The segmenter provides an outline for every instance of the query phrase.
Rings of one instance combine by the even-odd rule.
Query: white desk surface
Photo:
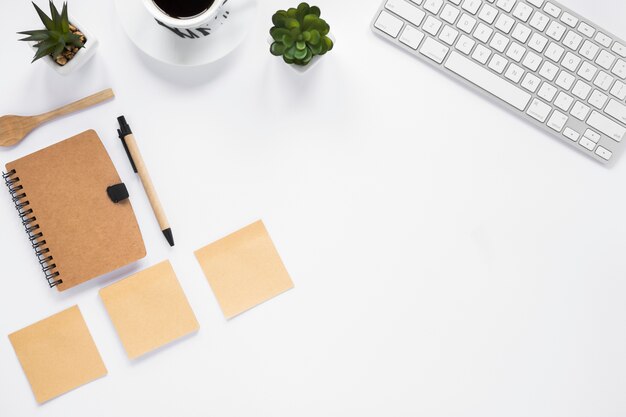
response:
[[[273,11],[298,2],[261,0],[257,21],[243,45],[228,58],[202,69],[176,69],[153,62],[134,47],[120,27],[112,1],[71,0],[72,13],[97,34],[102,42],[96,58],[74,76],[62,79],[41,63],[30,66],[31,50],[16,41],[16,32],[37,25],[30,2],[2,1],[0,43],[0,114],[34,114],[110,86],[117,91],[115,101],[37,130],[20,146],[0,152],[3,163],[92,127],[99,133],[130,190],[149,256],[134,266],[61,294],[47,288],[8,196],[0,199],[0,279],[0,415],[4,417],[47,416],[200,416],[312,417],[347,416],[626,416],[626,217],[626,159],[608,170],[374,36],[368,26],[380,0],[318,0],[337,38],[337,47],[304,77],[269,55],[266,37]],[[202,327],[199,333],[134,362],[128,360],[97,293],[99,288],[166,258],[170,258]],[[110,375],[38,407],[6,335],[74,304],[80,305]],[[294,281],[295,289],[234,319],[225,321],[192,251],[260,218],[265,222]],[[145,195],[115,134],[117,114],[128,116],[172,224],[178,246],[170,251],[156,224]],[[564,0],[565,4],[625,39],[626,3],[615,0]]]

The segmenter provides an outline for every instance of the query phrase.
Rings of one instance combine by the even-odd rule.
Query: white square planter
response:
[[[293,64],[288,64],[282,61],[283,64],[288,66],[300,73],[304,73],[310,69],[317,64],[317,62],[326,55],[317,55],[310,61],[308,65],[304,66],[297,65]],[[271,36],[268,36],[268,44],[271,46],[274,40]],[[335,43],[335,38],[330,32],[327,36]],[[274,58],[280,58],[279,56]]]
[[[75,19],[70,16],[69,20],[71,24],[84,34],[87,40],[85,44],[67,64],[63,66],[57,64],[50,56],[42,58],[43,61],[58,73],[63,76],[68,75],[84,65],[93,57],[97,49],[99,42],[98,40],[88,29]],[[36,51],[35,46],[36,42],[28,42],[32,50]]]

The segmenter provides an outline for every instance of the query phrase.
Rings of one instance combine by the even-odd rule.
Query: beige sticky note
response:
[[[43,403],[89,382],[106,375],[107,371],[80,311],[77,305],[9,335],[10,340],[29,382],[38,403]]]
[[[195,254],[226,318],[231,318],[292,288],[293,284],[285,267],[262,221],[260,220],[201,249],[197,250]]]
[[[199,325],[169,261],[165,261],[100,290],[100,296],[120,338],[129,358],[134,359],[175,340],[198,330]]]

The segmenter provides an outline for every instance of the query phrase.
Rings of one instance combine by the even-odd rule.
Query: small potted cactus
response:
[[[321,12],[318,6],[310,6],[306,3],[300,3],[298,7],[277,11],[272,18],[273,26],[270,30],[271,42],[270,51],[272,55],[282,57],[285,63],[301,71],[305,70],[314,64],[323,55],[333,49],[334,41],[329,33],[331,28],[326,21],[320,18]]]
[[[98,44],[96,38],[74,19],[69,19],[67,3],[63,3],[61,14],[51,0],[49,1],[50,16],[46,15],[34,2],[33,5],[43,24],[45,29],[25,31],[17,33],[27,36],[19,41],[27,41],[36,54],[32,62],[42,59],[56,71],[62,75],[67,75],[85,64],[94,54]]]

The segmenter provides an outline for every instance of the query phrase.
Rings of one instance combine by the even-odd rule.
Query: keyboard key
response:
[[[420,43],[424,37],[424,34],[410,25],[406,25],[399,39],[399,41],[410,47],[415,50],[417,49]]]
[[[605,50],[602,50],[598,56],[595,62],[604,69],[609,70],[615,60],[615,56],[611,54]]]
[[[553,86],[550,83],[544,82],[539,89],[537,93],[538,96],[547,102],[551,102],[554,98],[558,90]]]
[[[511,12],[512,9],[515,3],[515,0],[498,0],[496,4],[497,7],[507,12],[507,13]]]
[[[428,16],[423,26],[423,30],[430,34],[434,36],[436,36],[438,32],[442,25],[442,22],[432,16]]]
[[[478,10],[480,8],[481,2],[480,0],[465,0],[462,5],[462,9],[463,9],[470,13],[474,15]]]
[[[423,1],[424,0],[409,0],[413,3],[418,4],[416,5],[421,5]]]
[[[613,68],[611,72],[616,75],[620,78],[622,79],[626,79],[626,64],[623,60],[619,59]]]
[[[493,29],[492,29],[484,24],[483,23],[479,23],[476,29],[473,34],[474,37],[484,43],[487,43],[493,32]]]
[[[583,100],[587,100],[586,99],[591,91],[592,88],[587,84],[579,80],[578,80],[575,85],[572,91],[573,94]]]
[[[423,6],[425,10],[426,10],[436,15],[438,14],[443,4],[443,0],[426,0]]]
[[[569,139],[575,142],[577,142],[580,136],[579,133],[572,129],[573,128],[566,127],[564,131],[563,130],[563,135]]]
[[[558,76],[556,80],[556,84],[560,87],[567,91],[571,88],[576,79],[575,77],[566,71],[561,71]]]
[[[583,62],[577,74],[583,78],[588,81],[591,81],[595,75],[597,71],[597,67],[594,66],[588,62]]]
[[[450,5],[451,4],[446,4],[441,14],[441,18],[448,23],[453,24],[454,24],[460,13],[460,11],[456,8]]]
[[[598,90],[594,90],[589,98],[588,102],[593,106],[599,109],[602,109],[608,98],[608,96],[602,93]]]
[[[495,27],[499,30],[506,34],[508,34],[511,30],[515,22],[512,18],[505,14],[500,14],[496,22]]]
[[[595,44],[589,41],[590,40],[585,40],[582,47],[579,52],[581,55],[592,61],[593,61],[596,55],[599,50],[599,47]]]
[[[507,56],[508,57],[512,59],[516,62],[520,62],[523,56],[526,51],[526,48],[515,42],[513,42],[509,48],[506,54]]]
[[[524,59],[522,63],[522,65],[526,67],[532,71],[537,71],[538,68],[541,63],[541,57],[537,55],[530,51],[529,51]]]
[[[597,75],[593,84],[605,91],[609,91],[608,90],[611,86],[613,84],[614,78],[605,72],[604,71],[600,71],[598,75]]]
[[[585,22],[581,22],[578,28],[579,32],[588,37],[592,37],[595,33],[595,29],[586,23]]]
[[[620,43],[616,41],[611,50],[616,53],[622,57],[626,57],[626,47]]]
[[[458,24],[457,22],[457,27],[461,30],[469,34],[472,30],[474,27],[476,23],[476,19],[475,19],[470,16],[466,14],[463,14],[459,20]]]
[[[561,9],[552,3],[548,2],[547,2],[543,10],[551,16],[555,18],[558,18],[561,12]]]
[[[595,37],[594,39],[601,45],[608,48],[611,44],[612,43],[612,39],[608,36],[602,32],[598,32]]]
[[[542,13],[538,11],[536,12],[535,12],[531,19],[529,23],[532,27],[541,32],[546,28],[549,22],[549,17]]]
[[[554,105],[567,112],[571,106],[574,100],[572,97],[567,94],[563,92],[560,92],[555,100]]]
[[[577,101],[573,106],[570,112],[571,115],[577,119],[583,121],[585,120],[591,108],[587,106],[579,101]]]
[[[566,30],[566,27],[555,21],[552,21],[549,26],[546,32],[547,35],[552,38],[558,41],[560,41],[564,34]]]
[[[524,22],[527,22],[530,16],[533,11],[532,7],[531,7],[524,3],[520,2],[519,2],[515,8],[513,12],[513,16],[519,19]]]
[[[581,58],[575,55],[570,52],[567,52],[561,64],[570,71],[575,72],[578,67],[578,66],[582,60],[581,59]]]
[[[520,80],[523,74],[524,74],[524,70],[518,66],[514,64],[510,64],[505,74],[505,77],[517,84]]]
[[[594,143],[598,143],[601,137],[598,133],[590,129],[587,129],[584,134],[584,138],[585,137],[593,141]]]
[[[579,20],[574,16],[567,12],[564,12],[560,20],[570,27],[575,28]]]
[[[568,117],[564,114],[556,110],[555,110],[550,117],[547,124],[548,126],[549,127],[558,132],[562,131],[568,119]]]
[[[422,54],[426,56],[439,64],[443,62],[444,59],[449,50],[449,48],[437,41],[429,37],[427,37],[419,51]]]
[[[622,126],[596,111],[593,111],[587,122],[588,125],[598,130],[603,133],[610,138],[618,142],[620,142],[626,133],[626,129]]]
[[[403,25],[403,21],[393,16],[389,13],[383,10],[375,23],[375,27],[392,37],[395,38],[397,37]]]
[[[564,41],[563,39],[563,44],[570,49],[576,51],[580,45],[583,39],[582,36],[570,30],[565,37]]]
[[[423,11],[404,0],[388,0],[385,6],[386,9],[391,11],[408,21],[416,26],[420,25],[425,15]]]
[[[528,44],[529,47],[533,49],[539,53],[542,53],[548,41],[548,39],[537,33],[534,33],[531,38]]]
[[[544,62],[539,72],[540,75],[550,81],[554,80],[559,70],[557,66],[548,61],[544,61]]]
[[[490,43],[490,46],[496,50],[501,53],[504,53],[505,49],[509,42],[509,39],[503,35],[499,33],[496,33]]]
[[[474,84],[518,109],[523,111],[531,98],[531,95],[486,69],[457,53],[453,51],[444,66]]]
[[[520,23],[517,23],[512,33],[512,37],[519,41],[519,42],[523,44],[526,43],[531,32],[531,29]]]
[[[544,123],[552,109],[550,106],[538,99],[533,99],[529,108],[527,112],[530,116],[542,123]]]
[[[486,63],[488,59],[491,54],[491,51],[487,48],[480,44],[478,44],[471,57],[482,64],[486,64]]]
[[[534,93],[540,85],[541,81],[539,78],[532,74],[531,73],[527,73],[524,78],[521,84],[522,87],[531,92]]]
[[[626,85],[620,81],[616,81],[612,88],[610,92],[610,94],[622,101],[626,99]]]
[[[508,63],[508,60],[497,54],[494,54],[488,66],[493,70],[499,74],[502,74]]]
[[[443,41],[445,43],[451,46],[453,45],[458,36],[459,32],[451,27],[447,25],[442,29],[442,30],[439,36],[439,39]]]
[[[462,34],[457,43],[456,46],[457,49],[467,55],[471,52],[472,49],[475,44],[475,41],[468,37]]]
[[[605,109],[605,113],[615,118],[615,119],[623,124],[626,124],[626,106],[620,103],[613,99],[611,99]]]
[[[601,146],[598,146],[598,147],[595,152],[597,155],[608,161],[611,157],[612,156],[612,152]]]
[[[591,151],[593,151],[596,145],[596,143],[585,137],[584,137],[580,140],[579,144],[587,149]]]
[[[560,60],[565,50],[560,46],[557,44],[553,42],[552,41],[546,50],[544,55],[551,60],[558,63]]]
[[[527,0],[528,2],[529,3],[533,5],[538,8],[540,8],[542,5],[544,0]]]
[[[488,24],[492,24],[494,21],[498,13],[498,11],[494,8],[487,4],[485,4],[478,15],[480,19],[488,23]]]

